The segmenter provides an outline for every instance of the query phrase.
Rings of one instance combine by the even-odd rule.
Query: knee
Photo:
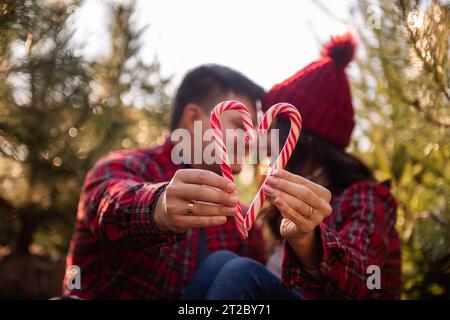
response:
[[[265,271],[265,267],[260,263],[254,260],[244,257],[240,257],[230,261],[224,266],[222,270],[224,273],[238,277],[242,276],[243,277],[248,278],[259,275],[260,273]]]
[[[216,251],[209,255],[208,258],[217,259],[227,259],[238,257],[236,254],[230,251],[226,250],[218,250],[220,251]]]
[[[225,250],[221,250],[213,253],[208,256],[203,263],[203,264],[208,265],[212,264],[217,266],[221,266],[238,257],[236,254],[230,251]]]

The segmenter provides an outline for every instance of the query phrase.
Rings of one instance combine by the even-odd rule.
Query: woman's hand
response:
[[[315,278],[320,279],[319,267],[322,255],[321,246],[320,241],[315,231],[317,226],[321,224],[323,220],[331,214],[332,210],[330,204],[331,196],[331,192],[325,188],[306,179],[283,170],[276,170],[267,180],[267,185],[263,185],[263,191],[274,200],[274,203],[279,210],[283,217],[280,228],[280,233],[286,240],[309,273]]]
[[[331,196],[331,192],[327,189],[304,178],[284,170],[275,170],[272,176],[267,179],[267,184],[262,187],[265,194],[273,199],[276,206],[282,215],[283,219],[280,228],[281,235],[288,240],[298,241],[304,238],[308,235],[312,236],[316,227],[327,217],[331,214],[332,210],[330,204]]]

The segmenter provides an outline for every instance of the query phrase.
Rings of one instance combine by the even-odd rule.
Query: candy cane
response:
[[[302,120],[297,108],[290,104],[286,103],[279,103],[272,106],[265,114],[259,126],[260,134],[266,133],[274,118],[279,114],[286,113],[290,118],[291,125],[289,135],[281,152],[270,170],[270,171],[260,188],[249,208],[245,217],[244,223],[244,227],[247,231],[250,230],[260,211],[265,199],[265,195],[262,189],[267,179],[275,169],[283,169],[290,157],[295,147],[300,135],[302,124]]]
[[[239,111],[245,128],[246,139],[253,139],[253,125],[252,118],[246,106],[239,102],[235,101],[226,101],[220,103],[215,106],[211,113],[210,122],[211,120],[211,128],[213,133],[213,137],[217,148],[215,149],[218,154],[220,161],[220,166],[224,177],[225,177],[234,182],[226,147],[225,146],[219,118],[222,113],[228,110],[234,110]],[[243,226],[244,220],[241,208],[238,202],[236,206],[238,212],[235,218],[235,222],[242,239],[248,238],[248,231]]]

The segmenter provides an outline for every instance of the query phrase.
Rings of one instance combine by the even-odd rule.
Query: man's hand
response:
[[[237,214],[236,204],[239,202],[239,198],[234,192],[236,188],[235,184],[226,178],[207,170],[195,169],[180,169],[175,174],[164,192],[160,196],[154,212],[154,218],[156,223],[161,230],[170,230],[174,232],[181,233],[192,227],[206,227],[215,226],[223,224],[227,221],[227,216],[233,216]],[[188,204],[192,201],[194,204],[192,213],[188,213]]]

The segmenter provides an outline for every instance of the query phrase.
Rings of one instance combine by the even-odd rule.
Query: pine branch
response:
[[[424,56],[421,51],[418,45],[418,39],[416,35],[408,23],[408,15],[405,0],[398,1],[402,16],[403,25],[407,31],[409,36],[409,41],[413,47],[415,51],[417,56],[421,61],[429,73],[432,74],[435,81],[449,102],[450,102],[450,90],[445,83],[441,80],[437,71],[429,62]],[[434,122],[440,123],[437,119],[433,119],[433,123]]]
[[[425,108],[421,105],[418,99],[415,100],[410,102],[409,104],[413,106],[417,111],[423,115],[426,120],[436,125],[441,128],[448,129],[450,129],[450,123],[447,123],[434,118],[433,116],[429,114]]]

